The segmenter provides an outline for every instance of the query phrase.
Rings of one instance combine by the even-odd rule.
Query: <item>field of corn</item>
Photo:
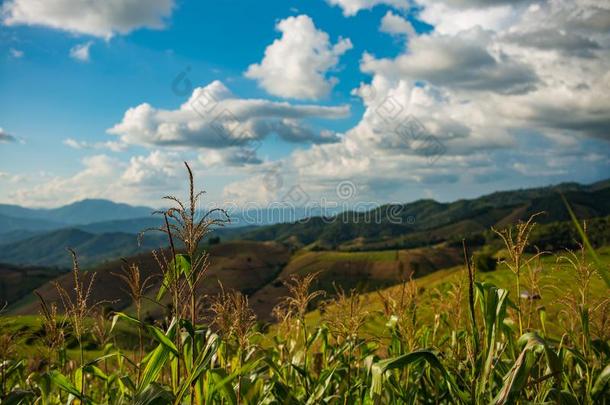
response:
[[[62,302],[49,304],[41,295],[40,333],[30,334],[10,326],[11,318],[0,318],[0,404],[278,404],[431,403],[499,404],[528,403],[571,404],[610,404],[610,294],[591,294],[592,287],[610,292],[607,264],[587,242],[586,231],[574,220],[582,235],[583,249],[556,254],[552,263],[571,274],[573,282],[559,285],[552,304],[540,290],[541,257],[548,262],[550,253],[526,254],[534,218],[497,232],[506,245],[499,266],[510,272],[515,288],[503,289],[481,278],[466,245],[464,269],[446,291],[424,302],[416,280],[405,280],[403,284],[379,294],[380,310],[372,309],[362,295],[336,287],[336,295],[326,297],[315,288],[315,273],[286,281],[289,293],[274,310],[276,324],[262,329],[249,305],[246,295],[228,290],[204,302],[196,291],[206,275],[209,258],[200,246],[203,236],[225,220],[221,210],[199,218],[196,208],[200,194],[194,192],[191,169],[189,201],[166,196],[176,206],[162,212],[170,249],[154,252],[163,282],[156,299],[170,301],[168,317],[154,322],[144,319],[141,309],[149,280],[141,278],[139,266],[128,262],[119,277],[130,286],[133,313],[104,313],[103,303],[91,302],[90,292],[96,288],[95,277],[79,271],[77,252],[72,251],[74,290],[57,285]],[[556,307],[558,316],[548,317],[546,306]],[[100,349],[93,351],[86,347],[92,338]],[[309,315],[314,306],[321,308],[315,318]]]

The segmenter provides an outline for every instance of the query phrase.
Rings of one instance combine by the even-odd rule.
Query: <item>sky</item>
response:
[[[406,202],[427,197],[446,202],[501,190],[549,185],[567,181],[589,183],[610,177],[610,2],[595,0],[267,0],[259,3],[247,0],[194,1],[190,0],[4,0],[0,6],[0,202],[35,207],[54,207],[91,197],[157,207],[168,194],[185,195],[186,183],[185,160],[192,167],[198,187],[207,190],[207,203],[254,207],[286,202],[295,205]]]

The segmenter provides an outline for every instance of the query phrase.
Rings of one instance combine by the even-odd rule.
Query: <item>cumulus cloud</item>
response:
[[[109,1],[87,0],[7,0],[1,7],[0,11],[3,24],[8,25],[36,25],[73,32],[79,34],[85,34],[105,38],[109,38],[117,34],[126,34],[136,29],[144,27],[156,29],[162,29],[165,25],[165,19],[169,17],[174,7],[174,0],[115,0]]]
[[[394,35],[400,35],[413,36],[416,34],[414,29],[411,23],[404,18],[399,15],[395,14],[391,11],[388,11],[381,20],[380,31]]]
[[[83,62],[89,62],[90,58],[89,50],[92,44],[92,40],[84,43],[76,45],[70,49],[70,57],[76,60]]]
[[[121,182],[128,186],[150,187],[157,190],[160,184],[166,184],[169,179],[175,178],[182,173],[183,165],[177,154],[174,152],[167,153],[156,150],[145,156],[135,156],[131,157],[127,168],[120,177]]]
[[[541,50],[553,50],[561,52],[569,56],[592,57],[595,55],[595,51],[601,49],[600,44],[593,39],[574,33],[567,33],[564,31],[556,29],[544,29],[528,32],[515,32],[510,34],[505,38],[509,41],[513,41],[521,46],[533,48]]]
[[[241,167],[247,165],[258,165],[264,163],[256,154],[256,150],[253,149],[232,147],[230,148],[218,150],[219,149],[203,149],[200,154],[198,159],[202,166],[206,167],[229,166]]]
[[[119,136],[122,143],[152,147],[156,146],[222,149],[234,147],[257,148],[265,137],[271,134],[275,134],[288,141],[297,142],[325,143],[338,141],[338,136],[327,131],[315,131],[307,126],[303,121],[309,118],[335,119],[344,117],[349,114],[349,106],[292,105],[286,102],[276,102],[259,99],[240,99],[235,96],[220,81],[215,81],[204,87],[196,88],[187,102],[174,110],[159,109],[145,103],[129,109],[125,113],[121,121],[108,130],[109,133]]]
[[[525,2],[516,2],[511,5],[509,1],[480,1],[485,4],[475,6],[476,1],[447,1],[425,0],[417,0],[417,2],[422,8],[419,14],[419,18],[425,22],[434,26],[434,31],[441,34],[456,34],[462,31],[477,27],[487,30],[496,31],[509,28],[519,17],[522,9],[525,7]]]
[[[483,191],[493,182],[496,188],[515,187],[517,178],[525,184],[558,182],[575,173],[599,178],[607,171],[610,160],[598,157],[610,152],[610,120],[610,106],[607,95],[610,89],[610,32],[606,28],[605,9],[598,2],[558,0],[542,3],[496,1],[483,4],[475,0],[434,2],[422,0],[419,17],[434,25],[434,31],[424,35],[410,34],[401,17],[390,11],[383,17],[380,29],[385,32],[409,36],[409,41],[396,57],[378,59],[368,53],[363,54],[360,70],[371,75],[371,82],[362,84],[352,93],[362,98],[365,110],[361,120],[339,137],[340,142],[313,145],[308,149],[295,151],[283,161],[284,185],[297,184],[310,194],[323,189],[331,195],[337,183],[348,178],[356,183],[364,198],[400,198],[409,188],[409,198],[441,192],[447,198],[450,189],[462,197],[466,187]],[[272,197],[257,189],[250,191],[259,198],[281,198],[282,191]],[[229,187],[228,193],[248,193],[241,183]]]
[[[316,28],[312,19],[306,15],[300,15],[295,17],[289,17],[277,23],[276,29],[283,35],[267,47],[262,62],[250,65],[245,74],[246,77],[257,80],[260,86],[269,93],[278,96],[288,98],[318,99],[327,95],[339,79],[327,76],[329,71],[337,66],[340,56],[353,47],[349,38],[339,38],[336,44],[332,44],[327,33]]]
[[[502,53],[493,54],[487,47],[489,40],[486,33],[478,29],[473,29],[454,36],[444,35],[423,35],[412,39],[409,44],[409,51],[393,59],[378,59],[368,54],[364,55],[361,66],[364,72],[380,74],[385,76],[427,81],[435,85],[452,87],[470,90],[488,90],[503,93],[518,93],[530,91],[536,82],[536,75],[527,65],[519,62]]]
[[[342,9],[345,16],[355,16],[360,10],[371,9],[376,6],[381,5],[385,5],[400,9],[408,9],[410,5],[408,0],[326,0],[331,5],[338,6]]]
[[[0,143],[4,143],[15,142],[17,141],[17,138],[14,136],[10,134],[0,127]]]

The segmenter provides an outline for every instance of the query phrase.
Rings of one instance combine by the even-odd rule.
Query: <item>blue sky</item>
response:
[[[354,190],[349,201],[406,201],[428,197],[446,201],[503,189],[572,181],[591,182],[608,177],[610,162],[609,39],[610,9],[588,1],[495,2],[493,6],[482,6],[480,1],[320,0],[251,2],[246,0],[206,2],[168,0],[117,2],[102,7],[86,0],[48,0],[41,8],[32,0],[11,0],[3,2],[0,42],[0,202],[36,206],[55,206],[92,196],[137,204],[160,205],[159,196],[183,190],[182,160],[188,160],[214,203],[257,204],[290,200],[295,188],[306,195],[306,201],[337,199],[338,187],[347,184]],[[213,125],[218,116],[203,117],[191,108],[200,95],[212,96],[221,108],[231,113],[220,122],[228,138],[219,139]],[[420,125],[425,137],[407,138],[397,128],[404,122]],[[597,18],[597,24],[588,24],[587,18]]]

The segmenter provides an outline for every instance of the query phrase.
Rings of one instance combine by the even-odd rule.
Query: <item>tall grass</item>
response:
[[[48,349],[41,362],[29,361],[22,349],[22,337],[2,327],[0,335],[1,404],[54,404],[65,403],[102,404],[349,404],[416,403],[511,404],[517,403],[610,404],[609,299],[594,300],[587,286],[601,280],[604,269],[583,250],[559,255],[558,266],[569,266],[577,281],[574,285],[559,286],[564,290],[561,324],[551,329],[545,316],[546,297],[536,292],[541,270],[536,256],[525,255],[533,219],[498,232],[506,244],[505,265],[513,272],[516,288],[513,292],[479,280],[466,245],[462,279],[446,293],[437,292],[435,302],[421,302],[418,281],[409,279],[391,293],[379,293],[383,310],[374,312],[364,296],[337,287],[337,294],[327,299],[315,287],[315,273],[286,281],[288,294],[274,310],[278,322],[268,331],[261,331],[246,296],[236,291],[225,291],[203,302],[200,285],[206,274],[208,256],[198,246],[207,232],[227,219],[213,219],[208,213],[197,219],[197,201],[201,194],[194,192],[192,172],[189,167],[189,200],[186,204],[174,197],[167,197],[177,205],[162,213],[170,249],[155,252],[163,281],[155,298],[172,302],[167,319],[154,322],[143,320],[141,309],[150,279],[142,280],[138,266],[127,264],[124,272],[117,275],[129,288],[135,313],[114,312],[111,322],[91,304],[90,294],[95,288],[93,276],[85,284],[74,253],[73,292],[59,285],[64,311],[40,297],[44,333],[32,339]],[[135,328],[139,336],[135,346],[122,342],[119,327]],[[103,348],[102,353],[84,351],[84,337],[93,333]],[[323,309],[321,321],[313,323],[306,314],[316,305]],[[435,311],[432,323],[427,323],[421,315],[422,310]],[[76,354],[67,343],[71,338],[79,342]],[[180,240],[185,249],[177,251],[174,240]],[[565,330],[559,334],[549,334],[548,330]],[[524,284],[531,295],[522,295]]]

